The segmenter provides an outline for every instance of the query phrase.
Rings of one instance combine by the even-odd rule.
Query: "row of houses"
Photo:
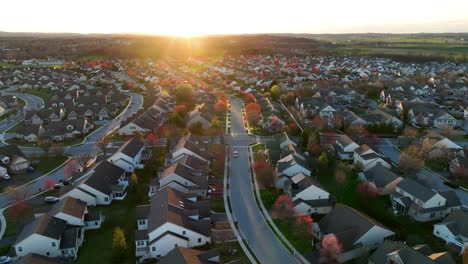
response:
[[[138,229],[135,233],[135,239],[136,255],[140,262],[149,259],[162,259],[160,263],[174,263],[166,261],[173,258],[174,251],[185,251],[190,248],[212,244],[211,231],[211,214],[208,197],[210,192],[208,183],[210,155],[209,150],[205,149],[206,143],[190,135],[180,138],[166,158],[166,165],[159,170],[157,179],[152,179],[149,194],[151,203],[137,207],[137,220]],[[209,255],[214,254],[212,259],[213,263],[218,263],[220,255],[210,251]]]

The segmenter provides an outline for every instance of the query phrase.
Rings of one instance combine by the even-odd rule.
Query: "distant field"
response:
[[[425,34],[402,35],[382,34],[349,34],[347,35],[323,35],[311,36],[311,38],[318,40],[324,44],[330,49],[335,51],[340,54],[349,54],[367,56],[383,56],[403,58],[408,57],[414,59],[447,59],[461,61],[461,60],[468,61],[468,34],[453,34],[445,35],[437,34],[433,35]]]

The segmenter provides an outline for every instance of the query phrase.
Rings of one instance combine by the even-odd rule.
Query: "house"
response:
[[[173,249],[162,259],[157,263],[162,264],[175,264],[173,263],[182,264],[208,264],[223,263],[221,259],[220,253],[216,249],[212,249],[207,251],[202,251],[178,246]]]
[[[299,173],[286,181],[284,189],[284,193],[291,197],[294,205],[295,213],[298,215],[323,214],[326,214],[330,212],[335,202],[335,198],[327,192],[322,189],[313,183],[313,180],[301,173]]]
[[[104,217],[100,213],[96,214],[89,214],[87,207],[87,203],[81,200],[69,196],[64,198],[54,205],[47,213],[48,214],[55,217],[67,221],[68,225],[78,226],[82,226],[86,230],[95,229],[99,229],[101,225],[104,220]]]
[[[187,166],[181,162],[177,162],[170,165],[163,169],[159,173],[159,184],[161,188],[168,186],[179,191],[186,193],[192,193],[196,194],[200,196],[206,196],[208,191],[208,173],[198,171]]]
[[[287,179],[292,177],[300,173],[301,173],[307,176],[311,176],[311,172],[308,166],[305,158],[298,153],[294,152],[279,160],[276,165],[276,169],[278,177],[276,182],[276,186],[279,190],[284,188],[284,184]]]
[[[410,121],[413,125],[422,126],[431,126],[435,128],[441,129],[448,128],[453,128],[456,124],[457,120],[452,116],[446,112],[438,109],[436,105],[424,103],[414,102],[402,102],[398,105],[397,109],[400,114],[407,112]]]
[[[110,157],[106,160],[123,169],[127,172],[132,172],[138,168],[143,168],[144,165],[140,163],[144,159],[151,158],[148,156],[144,156],[143,153],[145,149],[144,144],[140,140],[135,137],[127,141]]]
[[[323,239],[325,236],[334,234],[343,246],[343,250],[337,260],[342,263],[358,257],[377,247],[385,241],[392,238],[395,233],[366,215],[360,212],[355,209],[343,204],[336,204],[332,211],[322,218],[318,223],[314,223],[313,229],[315,234],[319,239]]]
[[[421,139],[421,143],[425,143],[431,146],[432,149],[438,149],[456,152],[463,149],[464,148],[449,139],[441,135],[434,132],[430,132]]]
[[[206,162],[207,162],[211,159],[211,155],[209,154],[207,144],[204,143],[197,140],[191,140],[192,136],[189,134],[179,139],[178,143],[175,146],[172,151],[172,161],[178,158],[182,155],[189,155],[194,156]]]
[[[39,135],[40,138],[49,139],[53,141],[61,141],[78,137],[82,136],[89,133],[94,127],[94,123],[88,119],[84,118],[85,119],[81,119],[58,121],[51,121]]]
[[[379,109],[376,109],[371,112],[363,117],[366,121],[368,126],[369,125],[380,125],[384,124],[390,126],[394,128],[398,128],[402,126],[404,124],[401,120],[394,116],[390,114]]]
[[[0,164],[8,168],[8,171],[13,174],[23,172],[30,167],[30,163],[25,154],[21,151],[19,147],[15,145],[6,145],[4,146],[0,146]]]
[[[367,182],[374,186],[378,191],[378,195],[388,195],[392,193],[395,189],[397,185],[403,178],[399,176],[387,168],[381,165],[377,165],[367,171],[359,173],[358,176],[359,180],[362,181]]]
[[[465,210],[454,210],[440,223],[434,225],[433,234],[443,240],[448,244],[453,244],[460,248],[461,254],[465,250],[467,250],[468,244],[468,212]]]
[[[362,164],[364,172],[365,171],[367,171],[378,165],[384,166],[390,170],[391,166],[390,162],[385,159],[379,154],[370,148],[367,144],[364,144],[360,147],[355,149],[354,152],[354,164]]]
[[[388,263],[403,264],[407,263],[430,264],[455,264],[455,262],[451,256],[449,252],[445,252],[431,253],[423,252],[426,250],[421,250],[424,245],[420,245],[412,247],[408,246],[405,241],[405,243],[398,241],[394,241],[386,240],[369,256],[368,263],[371,264],[384,264]]]
[[[186,118],[185,121],[187,127],[190,127],[198,123],[200,123],[201,127],[205,129],[209,128],[211,125],[211,116],[207,114],[207,112],[200,109],[196,109],[188,113]]]
[[[453,211],[462,207],[458,197],[454,191],[437,192],[422,185],[414,180],[407,178],[405,178],[398,183],[394,191],[390,196],[393,208],[396,214],[410,215],[414,219],[421,222],[430,221],[443,218]]]
[[[458,174],[462,174],[464,176],[468,176],[468,148],[464,148],[466,149],[459,151],[456,155],[450,162],[449,168],[452,173],[456,175]]]
[[[48,214],[44,214],[25,226],[13,246],[13,247],[17,256],[25,256],[31,253],[33,253],[49,257],[64,257],[76,259],[79,247],[81,246],[84,236],[84,231],[83,227],[70,225],[65,220],[52,216]]]
[[[290,145],[294,146],[292,147],[297,147],[297,144],[289,138],[288,134],[285,132],[283,132],[276,135],[275,134],[275,138],[279,143],[280,150],[281,149],[285,149],[289,148]]]
[[[31,253],[21,257],[20,257],[13,261],[12,264],[69,264],[70,262],[64,259],[55,258],[47,257],[37,254],[33,253]]]
[[[350,138],[346,135],[342,135],[337,139],[335,144],[332,145],[333,149],[337,152],[338,157],[342,160],[353,160],[354,155],[354,151],[359,148],[359,145],[357,144]]]
[[[91,171],[86,174],[87,178],[75,188],[66,194],[67,195],[81,200],[87,202],[88,205],[109,205],[114,200],[123,200],[126,196],[126,189],[129,183],[125,174],[125,170],[105,160],[100,162]]]
[[[189,248],[201,246],[211,243],[211,230],[209,201],[199,201],[195,194],[185,194],[169,187],[158,190],[152,197],[149,205],[138,206],[136,211],[138,229],[135,234],[136,256],[141,259],[160,259],[165,256],[172,250],[178,246]]]

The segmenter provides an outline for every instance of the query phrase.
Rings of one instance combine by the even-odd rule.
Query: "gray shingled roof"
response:
[[[433,196],[437,194],[437,192],[424,186],[421,184],[413,180],[408,178],[405,178],[396,186],[401,189],[422,201],[425,202],[432,198]]]
[[[362,172],[365,176],[365,177],[369,182],[373,182],[378,188],[383,188],[398,178],[399,176],[394,173],[390,170],[378,164],[366,172]]]

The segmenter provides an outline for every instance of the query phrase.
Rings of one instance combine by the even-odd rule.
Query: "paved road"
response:
[[[0,133],[4,133],[7,129],[13,126],[22,120],[23,120],[24,116],[24,111],[34,109],[39,109],[43,107],[44,107],[44,103],[42,99],[39,97],[33,95],[18,93],[6,92],[3,94],[8,95],[13,95],[25,101],[26,103],[22,111],[18,111],[16,114],[11,116],[4,120],[0,123]]]
[[[241,104],[239,100],[233,98],[231,109],[231,132],[236,134],[231,139],[232,151],[238,150],[238,158],[230,158],[229,174],[230,184],[230,200],[234,217],[237,221],[240,230],[252,250],[262,263],[267,263],[271,264],[278,263],[297,263],[296,259],[288,252],[270,229],[257,206],[253,191],[249,169],[250,165],[248,148],[245,147],[251,142],[251,138],[246,134],[242,119],[241,110]]]

